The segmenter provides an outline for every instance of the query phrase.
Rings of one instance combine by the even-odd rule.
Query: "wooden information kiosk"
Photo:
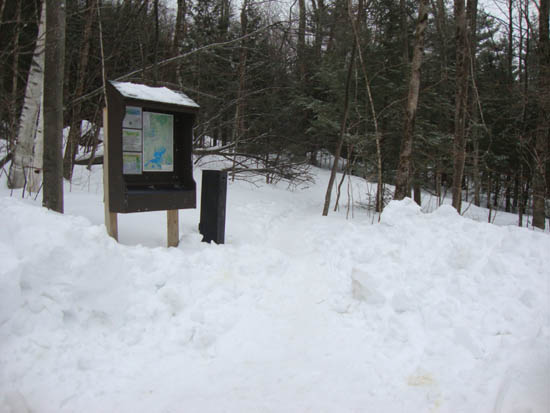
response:
[[[192,145],[193,135],[193,126],[199,106],[184,94],[164,87],[160,88],[125,82],[107,82],[107,106],[104,111],[104,186],[105,222],[109,235],[118,240],[117,213],[124,213],[167,210],[168,246],[177,246],[179,241],[179,228],[178,209],[196,208],[196,184],[193,178]]]

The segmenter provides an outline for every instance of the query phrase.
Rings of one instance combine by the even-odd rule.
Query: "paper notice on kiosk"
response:
[[[122,129],[122,141],[123,151],[136,152],[142,152],[142,131],[135,129]]]
[[[123,128],[127,128],[140,129],[142,128],[142,108],[140,107],[126,106],[125,112],[125,116],[123,120]]]
[[[123,175],[142,174],[142,155],[139,153],[123,153]]]
[[[143,111],[143,172],[170,172],[174,170],[174,152],[173,133],[174,119],[173,115],[160,113],[147,112]]]

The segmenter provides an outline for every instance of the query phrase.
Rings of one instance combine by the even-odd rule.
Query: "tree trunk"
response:
[[[315,32],[314,47],[315,57],[318,62],[319,58],[320,60],[323,41],[323,24],[325,13],[325,7],[324,0],[317,0],[317,4],[315,0],[312,0],[312,5],[314,9],[315,25]]]
[[[497,174],[494,186],[494,190],[493,205],[495,208],[496,209],[498,209],[499,204],[499,200],[501,185],[501,181],[500,174]]]
[[[409,63],[409,55],[408,32],[407,17],[406,4],[405,0],[399,0],[400,8],[400,27],[402,48],[403,72],[406,77],[409,73],[407,67]],[[420,1],[419,10],[422,6],[422,3],[426,3],[427,6],[427,1],[422,0]],[[418,22],[417,24],[417,32],[418,30]],[[419,18],[420,14],[419,12]],[[420,22],[420,17],[419,21]]]
[[[536,133],[535,154],[535,164],[533,180],[533,226],[545,230],[545,194],[546,190],[545,175],[545,168],[547,160],[547,152],[550,127],[550,50],[549,27],[549,6],[550,0],[541,0],[539,11],[539,35],[538,54],[539,58],[538,97],[538,116]]]
[[[523,166],[520,166],[520,169],[518,181],[518,190],[516,194],[516,198],[518,203],[518,226],[521,227],[523,226],[523,217],[524,211],[523,192],[524,181],[523,172]]]
[[[24,187],[29,181],[30,175],[34,175],[36,172],[40,173],[41,165],[41,160],[33,161],[33,149],[37,136],[37,130],[41,121],[40,117],[44,79],[44,73],[45,19],[45,6],[43,6],[40,19],[39,30],[32,61],[28,76],[23,107],[20,117],[16,144],[13,161],[10,167],[8,178],[8,187],[13,189]],[[35,171],[32,167],[33,165],[40,168]],[[34,187],[28,189],[33,191],[38,189]]]
[[[469,61],[468,54],[468,30],[465,9],[465,4],[464,0],[454,0],[454,7],[456,26],[456,82],[455,105],[455,125],[453,151],[453,170],[452,205],[459,213],[461,212],[462,194],[462,184],[465,160],[466,141],[465,130],[467,106]]]
[[[5,0],[0,0],[0,27],[2,26],[3,22],[3,18],[5,7],[7,1]],[[8,138],[8,153],[7,157],[12,158],[13,156],[11,145],[11,139]],[[1,70],[3,71],[0,71],[0,85],[4,85],[5,71]],[[4,113],[5,105],[0,105],[0,119],[4,119]]]
[[[519,193],[520,195],[519,189],[519,185],[521,170],[521,165],[519,169],[519,171],[514,177],[514,185],[512,203],[512,208],[513,212],[517,212],[517,208],[519,203]]]
[[[414,199],[415,203],[420,206],[422,205],[421,190],[421,178],[420,174],[417,170],[415,173],[415,177],[413,185],[414,193]]]
[[[85,83],[89,59],[90,43],[93,22],[97,11],[96,0],[91,0],[86,18],[83,35],[79,66],[74,94],[75,98],[79,97],[84,93]],[[66,180],[71,180],[74,166],[74,161],[78,150],[81,133],[81,103],[77,102],[73,106],[69,133],[63,161],[63,175]]]
[[[246,39],[243,39],[241,43],[239,54],[238,79],[239,83],[235,116],[235,120],[233,134],[234,141],[235,141],[244,134],[245,91],[246,81],[246,70],[248,53]],[[249,0],[245,0],[242,7],[241,14],[241,36],[245,36],[248,32],[248,10]]]
[[[474,205],[479,207],[481,203],[480,197],[481,193],[481,181],[480,177],[479,154],[479,138],[477,132],[477,127],[474,126],[472,132],[473,151],[472,156],[473,165],[472,166],[472,171],[474,187]],[[474,107],[474,113],[477,113],[477,109]],[[478,117],[474,116],[472,117],[475,119]]]
[[[233,161],[232,173],[231,175],[233,181],[235,178],[235,171],[237,159],[238,142],[243,136],[245,132],[244,118],[245,106],[246,69],[247,65],[247,39],[242,39],[239,54],[238,77],[239,84],[238,85],[236,106],[234,120],[233,133],[234,151],[235,153]],[[240,19],[241,17],[241,36],[245,36],[248,32],[248,14],[249,0],[244,0],[242,5]]]
[[[23,28],[21,22],[21,9],[22,1],[18,1],[16,7],[14,35],[13,46],[12,76],[11,83],[11,99],[8,107],[9,121],[9,129],[10,133],[8,145],[8,150],[12,151],[16,144],[15,137],[17,135],[18,115],[17,110],[19,106],[18,91],[19,67],[19,60],[20,52],[19,48],[20,42],[21,32]]]
[[[157,86],[159,79],[158,68],[157,64],[158,62],[159,36],[159,0],[154,0],[153,7],[154,14],[155,20],[154,41],[153,60],[153,81],[155,86]]]
[[[46,25],[49,29],[46,31],[45,48],[44,89],[44,173],[43,206],[63,214],[62,140],[63,120],[63,88],[65,45],[65,0],[46,0]]]
[[[358,7],[358,18],[356,23],[353,18],[352,13],[351,0],[348,8],[349,18],[351,22],[358,54],[360,64],[365,83],[365,87],[368,100],[368,104],[365,108],[366,112],[366,118],[368,118],[370,107],[370,113],[374,126],[375,141],[376,145],[377,169],[377,177],[376,212],[382,213],[383,208],[383,192],[384,192],[382,171],[383,171],[381,147],[381,139],[382,135],[379,127],[368,75],[365,62],[361,48],[360,35],[360,24],[362,23],[364,10],[364,4],[363,0],[359,0]]]
[[[441,79],[446,81],[448,76],[447,51],[447,35],[446,37],[447,29],[446,21],[447,19],[446,14],[446,10],[445,5],[443,0],[437,0],[435,5],[432,0],[432,6],[433,12],[435,16],[436,26],[436,30],[438,34],[439,42],[439,46],[441,49]]]
[[[186,0],[177,0],[177,11],[174,36],[172,48],[172,54],[177,56],[180,52],[181,43],[182,43],[185,37],[186,29],[186,25],[187,5]]]
[[[406,110],[405,117],[403,139],[402,139],[399,163],[396,178],[396,186],[394,199],[401,200],[407,195],[411,173],[411,162],[413,143],[413,137],[415,118],[418,104],[420,81],[420,72],[424,47],[424,35],[428,21],[428,0],[421,0],[419,7],[418,21],[416,27],[415,44],[414,48]]]
[[[340,130],[340,134],[334,155],[334,162],[331,169],[331,173],[325,196],[325,199],[322,216],[327,216],[329,211],[332,191],[337,171],[342,148],[344,141],[347,124],[347,120],[349,112],[349,92],[355,57],[357,45],[355,41],[352,46],[351,56],[349,62],[345,88],[344,109]]]
[[[493,185],[492,182],[492,175],[489,171],[487,174],[487,182],[486,195],[487,193],[486,206],[489,210],[490,209],[492,205],[491,202],[491,193]]]
[[[474,189],[474,204],[480,207],[480,192],[481,188],[480,169],[480,153],[479,149],[480,129],[478,125],[480,116],[478,94],[473,92],[469,101],[470,125],[469,132],[472,143],[472,177]],[[478,39],[477,36],[477,16],[478,0],[472,0],[468,2],[467,17],[470,26],[469,47],[470,69],[470,74],[472,81],[473,88],[476,88],[476,76],[477,68],[476,59]]]
[[[298,0],[299,8],[299,23],[298,30],[297,53],[298,66],[299,80],[303,83],[305,79],[306,68],[305,47],[305,41],[306,19],[306,11],[305,0]]]
[[[442,176],[439,164],[439,162],[436,167],[436,175],[435,180],[436,194],[438,201],[438,206],[442,205],[441,204],[442,190]]]
[[[514,25],[513,18],[513,0],[508,0],[508,29],[507,66],[507,73],[508,81],[511,85],[513,82],[513,23]]]
[[[506,177],[505,199],[505,212],[511,212],[511,204],[512,206],[511,199],[511,195],[512,189],[511,191],[512,180],[510,174],[507,174]]]
[[[177,0],[177,12],[174,37],[172,54],[175,56],[183,54],[184,50],[183,43],[186,36],[187,27],[186,22],[187,8],[187,4],[186,0]],[[183,61],[179,60],[176,65],[176,80],[181,90],[183,86],[183,74],[182,69],[183,65]]]
[[[13,50],[12,75],[12,87],[13,117],[15,120],[16,113],[18,93],[19,65],[19,58],[20,52],[19,47],[21,38],[22,18],[22,5],[23,1],[20,0],[16,2],[16,13],[14,45]]]

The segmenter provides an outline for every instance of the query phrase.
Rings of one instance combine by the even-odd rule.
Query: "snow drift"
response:
[[[77,187],[65,195],[74,216],[52,213],[32,203],[5,196],[0,201],[0,412],[393,412],[547,412],[550,405],[550,237],[546,234],[510,226],[500,227],[463,218],[446,205],[427,215],[411,201],[392,202],[374,226],[361,217],[346,221],[342,215],[320,216],[324,174],[318,187],[292,192],[276,187],[251,188],[243,181],[229,187],[227,245],[202,244],[196,228],[196,214],[183,219],[185,238],[177,249],[120,244],[107,237],[101,223],[101,193],[87,193]]]

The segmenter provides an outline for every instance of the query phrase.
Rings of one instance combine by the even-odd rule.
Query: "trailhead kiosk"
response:
[[[117,213],[124,213],[167,210],[167,230],[168,246],[177,246],[179,241],[179,209],[196,208],[196,184],[193,178],[192,145],[193,135],[193,126],[199,106],[183,93],[174,91],[164,87],[160,88],[125,82],[108,82],[106,86],[107,98],[107,106],[104,111],[104,186],[105,222],[109,235],[118,240]]]

